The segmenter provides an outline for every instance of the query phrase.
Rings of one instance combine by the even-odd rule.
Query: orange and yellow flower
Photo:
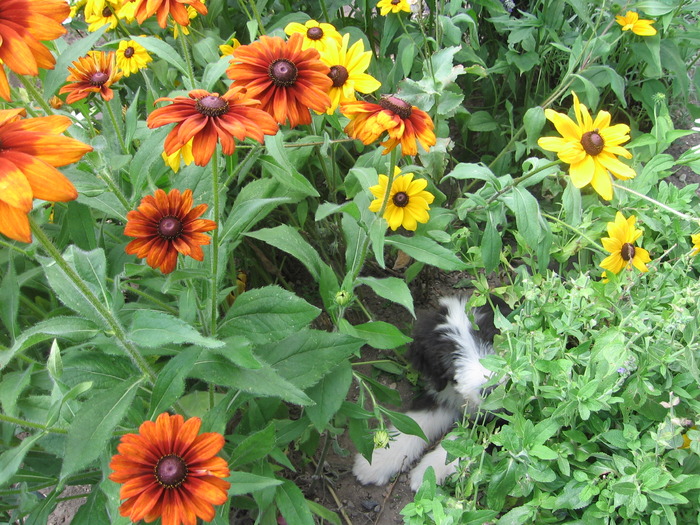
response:
[[[341,102],[356,101],[355,91],[365,94],[372,93],[381,87],[381,82],[365,72],[369,66],[372,52],[364,50],[364,44],[362,40],[358,40],[348,50],[349,34],[344,34],[340,47],[335,44],[329,45],[325,53],[321,54],[321,59],[330,69],[329,76],[333,83],[329,93],[331,104],[326,113],[331,114],[339,107]]]
[[[136,522],[143,520],[149,524],[160,517],[162,525],[196,525],[198,517],[209,523],[215,516],[214,505],[225,504],[230,483],[224,480],[230,473],[227,462],[217,455],[225,444],[224,437],[218,433],[199,433],[202,421],[196,417],[186,420],[181,416],[161,413],[155,422],[147,421],[141,424],[138,434],[129,433],[123,436],[117,448],[119,453],[113,456],[110,465],[113,472],[108,479],[121,484],[120,499],[126,499],[119,508],[120,514]]]
[[[418,223],[427,223],[429,219],[429,205],[434,201],[434,195],[425,190],[428,183],[426,179],[414,179],[414,173],[408,173],[401,175],[400,167],[394,167],[394,178],[390,188],[386,207],[382,217],[387,221],[390,228],[395,231],[399,226],[403,226],[406,230],[415,231]],[[376,213],[380,211],[387,193],[389,182],[387,175],[379,174],[379,184],[368,188],[375,198],[370,204],[369,210]]]
[[[0,5],[0,97],[11,101],[10,88],[4,69],[5,65],[15,73],[21,75],[38,76],[39,68],[53,69],[55,65],[55,58],[42,41],[55,40],[67,32],[61,23],[69,16],[70,8],[66,0],[1,0]]]
[[[0,232],[10,238],[27,243],[31,242],[31,232],[27,213],[31,211],[34,198],[55,202],[63,202],[77,199],[77,192],[74,186],[56,167],[62,166],[78,161],[86,152],[93,151],[91,147],[77,140],[60,135],[73,123],[68,117],[58,115],[34,118],[22,119],[26,112],[21,108],[0,110],[0,204]]]
[[[318,51],[311,48],[302,50],[303,36],[297,33],[292,35],[288,41],[275,37],[262,36],[260,40],[238,48],[234,51],[227,75],[233,80],[235,86],[242,86],[246,88],[250,97],[260,100],[262,109],[272,115],[278,124],[283,124],[288,120],[291,127],[311,123],[310,108],[322,114],[331,105],[328,93],[332,85],[332,80],[328,77],[329,69],[321,60]]]
[[[643,273],[649,271],[645,264],[651,261],[648,251],[633,244],[641,237],[643,232],[635,227],[636,216],[632,215],[628,218],[618,211],[614,222],[608,222],[607,229],[609,236],[601,239],[604,248],[611,254],[602,261],[599,266],[616,274],[623,269],[633,266]]]
[[[259,104],[257,100],[248,97],[245,89],[235,86],[221,96],[217,93],[210,93],[204,90],[191,90],[188,97],[160,98],[155,102],[171,100],[172,104],[154,110],[147,118],[147,124],[150,129],[173,123],[177,123],[165,140],[164,147],[166,155],[171,155],[193,139],[192,150],[195,164],[203,166],[208,163],[215,150],[218,139],[221,143],[223,153],[230,156],[235,150],[234,139],[243,140],[248,137],[262,143],[265,135],[274,135],[278,130],[278,126],[269,114],[258,108]]]
[[[136,238],[126,246],[126,253],[135,255],[139,258],[145,258],[148,265],[155,269],[159,268],[164,275],[170,273],[176,268],[178,252],[202,262],[204,256],[201,246],[210,244],[210,237],[204,233],[216,229],[217,225],[213,220],[199,218],[206,210],[208,206],[204,203],[192,208],[193,198],[190,188],[181,194],[179,190],[173,189],[167,194],[161,189],[157,189],[154,195],[148,195],[143,198],[138,209],[127,212],[127,223],[124,231],[125,235]]]
[[[620,15],[616,16],[616,21],[621,27],[621,31],[631,31],[636,34],[642,36],[652,36],[657,33],[656,29],[652,27],[654,20],[639,19],[639,15],[633,11],[627,11],[624,16]]]
[[[116,66],[115,52],[90,51],[86,56],[81,57],[72,63],[74,67],[68,67],[69,75],[66,79],[68,83],[60,89],[59,94],[69,93],[67,100],[68,104],[84,99],[92,93],[98,93],[106,101],[113,99],[113,92],[110,86],[122,78],[122,73]]]
[[[326,23],[321,23],[314,20],[309,20],[304,24],[293,22],[289,23],[284,30],[288,36],[298,33],[303,35],[302,50],[310,48],[317,49],[322,57],[330,45],[340,45],[342,37],[333,25]]]
[[[352,138],[360,139],[366,146],[377,140],[386,131],[389,138],[380,144],[385,147],[383,154],[387,154],[401,143],[403,155],[416,155],[418,151],[418,142],[427,152],[436,142],[436,137],[434,133],[434,123],[427,113],[393,95],[385,95],[377,104],[361,101],[340,103],[341,113],[351,119],[344,131]]]
[[[538,140],[538,145],[544,150],[556,152],[559,159],[570,165],[569,174],[575,187],[582,188],[590,184],[597,193],[605,200],[611,200],[613,196],[613,188],[610,173],[619,179],[626,180],[636,177],[636,173],[633,168],[619,160],[618,156],[630,159],[633,155],[621,145],[629,140],[630,127],[625,124],[611,125],[611,114],[606,111],[599,111],[593,120],[586,106],[580,103],[577,94],[573,93],[575,122],[568,115],[549,109],[544,110],[546,118],[552,122],[562,137],[543,137]]]
[[[146,19],[155,14],[159,25],[164,29],[167,25],[167,19],[168,15],[172,16],[176,23],[182,26],[188,26],[190,22],[190,14],[187,9],[187,6],[192,6],[200,15],[206,15],[208,11],[205,5],[199,0],[136,0],[135,17],[139,24],[142,24]]]

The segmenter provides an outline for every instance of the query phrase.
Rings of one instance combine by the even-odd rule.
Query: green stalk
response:
[[[601,253],[605,254],[606,253],[602,246],[599,243],[592,239],[579,229],[573,226],[572,226],[558,218],[547,213],[541,212],[541,215],[546,218],[553,221],[562,226],[570,230],[585,239],[589,242],[591,246]]]
[[[187,41],[187,37],[181,29],[179,37],[184,57],[186,62],[188,78],[190,82],[190,91],[196,88],[192,61]]]
[[[256,21],[258,24],[260,34],[266,34],[266,32],[259,12],[257,6],[256,0],[250,0],[250,4],[255,17]]]
[[[53,115],[54,111],[48,103],[39,92],[36,88],[32,82],[26,79],[24,75],[16,75],[27,91],[37,104],[39,104],[44,111],[49,115]]]
[[[114,195],[115,195],[126,210],[129,210],[131,206],[128,200],[122,191],[112,179],[110,174],[106,169],[96,175],[97,177],[105,182]],[[127,219],[124,217],[119,217],[122,219]]]
[[[37,423],[28,421],[23,419],[17,418],[0,413],[0,421],[12,424],[26,428],[30,428],[39,430],[50,433],[59,434],[67,434],[69,430],[65,429],[56,427],[48,427],[44,425]]]
[[[81,278],[63,257],[59,250],[46,235],[37,223],[30,217],[30,223],[33,234],[46,252],[56,263],[90,304],[99,314],[107,324],[122,348],[131,359],[139,370],[148,380],[151,384],[155,383],[156,375],[149,364],[132,342],[128,338],[123,328],[118,320],[108,308],[98,299]]]
[[[700,218],[694,217],[683,213],[648,196],[624,186],[617,183],[613,182],[613,187],[623,190],[649,202],[675,215],[684,220],[697,223],[700,226]]]
[[[125,154],[129,154],[129,151],[124,139],[112,108],[109,102],[105,101],[104,104],[107,108],[108,113],[116,134],[123,153]]]
[[[220,213],[219,188],[218,151],[215,151],[211,159],[212,175],[213,209],[213,219],[217,224],[217,228],[212,231],[212,265],[211,288],[211,314],[210,335],[214,337],[217,331],[218,309],[218,287],[219,283],[218,274],[218,266]]]

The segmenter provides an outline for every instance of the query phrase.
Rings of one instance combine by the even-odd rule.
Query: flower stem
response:
[[[131,207],[128,200],[124,194],[114,181],[106,168],[102,172],[97,175],[98,178],[104,181],[112,192],[117,198],[127,211]],[[124,221],[127,217],[119,217]]]
[[[56,427],[48,427],[44,425],[38,423],[32,422],[0,413],[0,421],[12,424],[26,428],[30,428],[39,430],[50,433],[59,434],[67,434],[69,430],[65,429]]]
[[[184,31],[180,31],[180,40],[183,53],[186,62],[188,78],[190,82],[190,90],[195,89],[195,80],[192,61],[188,46],[187,39],[187,35],[184,34]]]
[[[218,151],[215,151],[211,161],[212,173],[213,213],[213,219],[217,224],[217,228],[212,231],[212,265],[211,288],[211,315],[210,334],[213,338],[217,333],[218,310],[218,294],[219,280],[218,276],[219,242],[220,208],[219,195],[219,180],[218,157]]]
[[[51,115],[55,113],[48,103],[39,92],[35,86],[32,81],[28,80],[24,75],[16,75],[27,91],[37,104],[39,104],[46,114]]]
[[[694,222],[700,225],[700,218],[694,217],[683,213],[648,196],[624,186],[617,183],[613,182],[613,187],[623,190],[630,193],[651,203],[677,216],[684,220]]]
[[[589,242],[591,246],[601,253],[605,254],[605,250],[603,248],[599,243],[592,239],[579,229],[571,225],[552,215],[542,212],[541,211],[541,215],[546,218],[553,221],[562,226],[570,230],[585,239]]]
[[[103,103],[106,107],[115,131],[118,140],[123,153],[128,155],[129,151],[122,134],[111,105],[107,100]]]
[[[250,0],[250,4],[255,17],[256,21],[258,24],[260,34],[266,34],[266,32],[259,12],[257,7],[257,3],[256,0]]]
[[[30,217],[30,223],[32,231],[35,237],[46,251],[80,292],[81,294],[99,314],[107,324],[122,348],[132,360],[141,373],[146,377],[151,384],[155,383],[156,375],[149,364],[132,342],[128,338],[121,324],[113,314],[94,294],[87,286],[83,280],[68,263],[58,249],[46,235],[37,223]]]

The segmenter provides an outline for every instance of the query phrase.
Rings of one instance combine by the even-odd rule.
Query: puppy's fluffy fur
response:
[[[491,374],[480,362],[481,358],[493,352],[493,339],[497,331],[494,324],[494,313],[489,305],[471,310],[475,327],[465,310],[467,298],[461,297],[448,297],[440,299],[440,310],[421,313],[414,328],[413,341],[408,354],[409,359],[428,385],[427,395],[421,408],[415,408],[407,413],[421,428],[430,442],[416,436],[399,433],[394,427],[389,432],[397,435],[387,448],[374,450],[371,465],[361,454],[357,454],[352,472],[362,484],[385,485],[393,475],[408,469],[423,454],[427,447],[446,433],[464,413],[472,413],[477,409],[482,398],[482,385],[488,381]],[[443,446],[439,445],[425,456],[410,472],[410,486],[416,492],[422,483],[424,472],[432,465],[439,483],[456,470],[456,462],[446,464],[447,454]],[[507,316],[509,309],[501,300],[495,300],[494,304]]]

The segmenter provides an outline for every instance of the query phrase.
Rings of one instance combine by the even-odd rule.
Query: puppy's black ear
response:
[[[413,339],[406,357],[418,373],[431,384],[436,391],[442,391],[451,379],[451,369],[443,356],[452,352],[454,344],[443,341],[436,329],[438,325],[445,323],[446,310],[442,307],[440,311],[419,311],[412,335]]]
[[[491,344],[493,343],[494,336],[499,333],[494,321],[495,314],[491,304],[498,309],[503,316],[508,316],[513,310],[501,299],[492,295],[488,303],[480,307],[476,308],[474,320],[479,330],[474,332],[477,337]]]

